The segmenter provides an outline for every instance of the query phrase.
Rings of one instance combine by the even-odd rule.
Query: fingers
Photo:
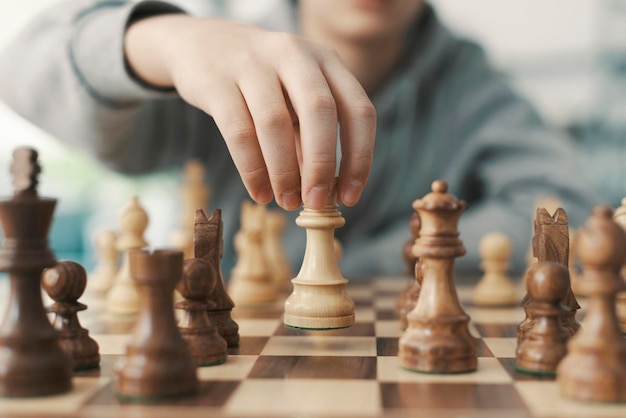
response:
[[[292,117],[284,97],[282,87],[276,73],[260,67],[257,72],[241,80],[239,86],[246,102],[256,130],[256,135],[269,174],[269,178],[277,203],[286,210],[295,210],[301,205],[301,195],[300,172],[296,154],[296,149]]]
[[[345,205],[352,206],[358,202],[371,169],[376,128],[376,111],[363,88],[343,64],[335,53],[324,48],[320,48],[307,55],[292,51],[289,55],[294,59],[287,71],[279,66],[279,72],[298,117],[300,141],[298,149],[302,158],[301,170],[303,198],[306,206],[315,209],[320,209],[326,204],[329,190],[336,172],[336,155],[337,121],[340,125],[342,159],[339,173],[338,198]]]
[[[177,90],[186,101],[212,115],[226,142],[234,162],[251,197],[260,204],[267,204],[274,195],[278,204],[288,210],[296,209],[302,201],[310,209],[321,209],[326,205],[337,167],[336,157],[338,122],[341,126],[342,159],[339,176],[338,197],[345,205],[354,205],[358,200],[371,169],[376,117],[372,104],[354,76],[344,67],[336,54],[293,35],[266,32],[250,27],[209,20],[193,20],[198,24],[184,33],[187,41],[180,43],[191,47],[172,50],[182,58],[170,61],[178,63],[169,70]],[[214,59],[223,55],[224,60]]]
[[[322,68],[334,97],[337,105],[340,124],[340,139],[342,150],[342,159],[340,167],[338,187],[338,199],[347,206],[353,206],[358,202],[369,175],[373,159],[373,153],[376,130],[376,111],[363,88],[353,76],[336,57],[330,56],[322,62]]]
[[[245,100],[236,84],[232,82],[216,83],[206,89],[211,92],[207,97],[219,98],[214,106],[215,100],[208,103],[199,103],[200,107],[212,115],[226,143],[235,165],[250,196],[259,204],[267,204],[272,200],[273,194],[266,165],[258,139],[256,129]]]
[[[302,197],[305,205],[312,209],[321,209],[326,205],[331,186],[334,180],[336,167],[337,108],[335,99],[321,70],[319,65],[310,54],[305,54],[298,50],[294,50],[287,65],[279,68],[279,74],[287,91],[294,110],[298,114],[299,132],[299,151],[301,158],[301,179]]]

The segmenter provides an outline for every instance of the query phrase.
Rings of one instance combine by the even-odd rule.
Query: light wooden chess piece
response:
[[[506,235],[499,232],[492,232],[482,237],[479,244],[479,250],[482,260],[481,267],[484,272],[483,276],[475,288],[472,295],[472,299],[475,304],[479,306],[504,306],[513,305],[519,302],[519,298],[517,294],[517,289],[506,274],[510,264],[509,261],[512,251],[511,241]]]
[[[331,329],[348,327],[354,324],[354,303],[347,294],[346,289],[347,281],[340,272],[334,243],[334,230],[344,225],[345,221],[338,209],[336,198],[336,180],[325,207],[320,210],[313,210],[306,207],[301,211],[296,221],[297,225],[306,229],[306,247],[303,261],[299,274],[292,280],[294,291],[285,302],[284,325],[300,329]]]
[[[241,228],[235,236],[235,247],[237,254],[237,262],[231,273],[229,288],[230,295],[236,304],[240,306],[246,306],[257,305],[272,302],[277,298],[277,292],[274,283],[271,279],[264,255],[263,248],[263,243],[265,227],[266,207],[246,201],[242,203],[241,220]]]
[[[617,293],[624,290],[625,286],[619,272],[626,260],[626,232],[612,220],[613,210],[607,206],[595,207],[592,216],[578,232],[576,243],[576,251],[583,269],[580,290],[588,297],[583,326],[578,333],[571,338],[568,345],[568,353],[557,368],[557,380],[562,394],[567,397],[585,401],[606,402],[626,401],[626,343],[619,329],[615,308],[615,300]]]
[[[205,173],[204,166],[198,160],[192,160],[185,165],[184,172],[185,182],[182,187],[181,198],[182,198],[181,219],[181,226],[172,235],[172,246],[184,252],[185,259],[193,258],[193,232],[195,212],[198,209],[206,209],[210,193],[209,189],[205,184]]]
[[[432,192],[414,202],[413,207],[419,212],[422,224],[419,237],[416,241],[413,252],[418,256],[424,270],[419,298],[415,307],[407,316],[409,326],[399,340],[399,359],[402,367],[414,371],[429,373],[457,373],[474,371],[477,366],[476,342],[469,332],[468,325],[470,319],[460,305],[454,282],[454,259],[465,254],[466,250],[458,236],[457,223],[466,203],[447,193],[447,183],[438,179],[432,185]]]
[[[89,336],[88,330],[82,327],[79,321],[78,312],[86,310],[87,306],[77,301],[86,288],[87,279],[85,270],[80,264],[67,260],[58,262],[54,267],[44,270],[42,277],[42,286],[54,302],[47,310],[54,313],[53,326],[60,334],[60,344],[63,350],[72,358],[73,368],[76,371],[98,368],[100,363],[99,347],[96,341]]]
[[[140,205],[137,197],[133,197],[131,203],[123,209],[120,215],[120,224],[121,234],[116,243],[116,247],[119,251],[124,253],[124,257],[122,266],[117,275],[113,285],[107,296],[106,303],[106,308],[109,313],[116,315],[134,315],[138,313],[139,307],[138,294],[134,283],[131,279],[128,252],[132,249],[141,248],[147,246],[147,242],[144,240],[143,236],[148,224],[148,217],[146,212]]]
[[[268,270],[270,277],[278,291],[284,293],[291,293],[291,280],[293,275],[285,254],[282,243],[282,236],[286,222],[286,218],[283,213],[277,210],[268,210],[266,214],[265,225],[265,230],[263,238],[263,250],[267,266],[272,266]]]
[[[618,293],[616,300],[616,308],[618,320],[621,328],[622,332],[626,333],[626,291]],[[626,198],[621,199],[621,206],[615,210],[613,220],[619,225],[626,231]],[[621,272],[622,280],[626,281],[626,264],[622,267]]]
[[[527,311],[532,311],[533,322],[531,328],[527,330],[516,351],[516,369],[522,373],[553,376],[559,363],[566,354],[566,346],[569,334],[560,321],[560,317],[563,311],[567,309],[560,303],[569,288],[569,277],[567,267],[555,262],[544,261],[538,263],[529,269],[531,272],[527,278],[526,285],[530,300],[526,307]]]
[[[396,301],[396,309],[399,315],[400,321],[400,329],[404,331],[408,326],[407,314],[415,308],[421,287],[422,273],[422,267],[419,263],[418,257],[413,253],[413,249],[415,242],[419,237],[419,231],[421,227],[421,222],[418,211],[414,211],[409,222],[409,229],[413,238],[404,243],[403,249],[403,257],[407,265],[408,271],[412,278],[405,289],[401,292]]]
[[[69,391],[72,386],[72,361],[59,345],[59,334],[51,325],[44,309],[41,294],[41,271],[56,264],[56,259],[49,246],[48,235],[57,201],[50,198],[40,197],[37,192],[38,176],[41,170],[36,150],[26,147],[15,148],[10,170],[12,175],[14,194],[12,198],[0,200],[0,220],[4,237],[0,254],[0,271],[8,273],[10,284],[10,294],[4,317],[0,325],[0,396],[17,397],[45,396]]]
[[[98,262],[95,268],[89,275],[89,290],[95,294],[100,295],[105,295],[110,289],[119,270],[119,251],[116,247],[117,235],[113,230],[105,230],[98,233],[95,240],[96,253],[98,258]]]
[[[139,402],[165,399],[189,394],[197,390],[198,384],[195,362],[191,356],[188,345],[181,335],[176,325],[173,308],[173,291],[183,272],[183,253],[179,251],[158,250],[151,253],[145,250],[133,249],[129,251],[129,262],[132,279],[137,286],[140,297],[140,312],[134,332],[127,346],[125,356],[115,364],[116,377],[115,390],[120,398]]]

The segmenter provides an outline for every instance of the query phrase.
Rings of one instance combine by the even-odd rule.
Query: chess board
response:
[[[459,416],[466,417],[626,417],[626,404],[589,404],[561,398],[554,378],[528,376],[515,372],[516,327],[524,315],[520,308],[494,309],[476,308],[465,302],[466,311],[472,318],[470,329],[478,342],[478,370],[473,373],[450,375],[421,374],[400,369],[397,356],[399,325],[394,309],[396,296],[408,281],[400,278],[381,278],[367,283],[349,283],[349,291],[356,304],[356,324],[348,329],[319,332],[304,332],[285,328],[282,323],[282,304],[250,309],[235,308],[234,316],[240,327],[241,345],[230,350],[227,362],[222,365],[197,369],[201,384],[196,395],[169,402],[149,404],[123,403],[117,399],[113,389],[114,364],[121,357],[133,326],[133,319],[113,318],[104,313],[102,300],[87,295],[82,299],[90,308],[80,314],[82,323],[99,343],[102,357],[101,369],[75,373],[72,392],[63,395],[24,399],[0,399],[0,416],[133,417],[270,417],[294,416],[301,417],[404,417],[408,416],[439,417]],[[6,306],[8,282],[1,279],[0,300]],[[461,300],[467,302],[471,289],[463,286],[458,291]]]

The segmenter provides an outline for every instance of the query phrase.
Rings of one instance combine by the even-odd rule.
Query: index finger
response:
[[[347,206],[352,206],[357,203],[368,178],[372,165],[376,131],[376,111],[372,103],[361,85],[335,55],[322,60],[322,68],[334,97],[337,105],[340,128],[340,139],[342,154],[338,185],[338,199]]]

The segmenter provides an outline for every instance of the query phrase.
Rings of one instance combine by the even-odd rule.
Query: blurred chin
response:
[[[341,33],[346,37],[356,40],[360,40],[364,41],[371,40],[375,40],[385,36],[397,33],[400,28],[396,25],[390,24],[390,22],[378,16],[355,16],[350,23],[344,22],[337,26],[337,31]]]
[[[363,40],[379,38],[388,35],[393,35],[403,31],[416,16],[417,12],[421,9],[421,2],[417,2],[409,4],[415,0],[348,0],[342,5],[348,9],[342,19],[342,14],[338,13],[335,24],[337,31],[343,32],[345,36]]]

